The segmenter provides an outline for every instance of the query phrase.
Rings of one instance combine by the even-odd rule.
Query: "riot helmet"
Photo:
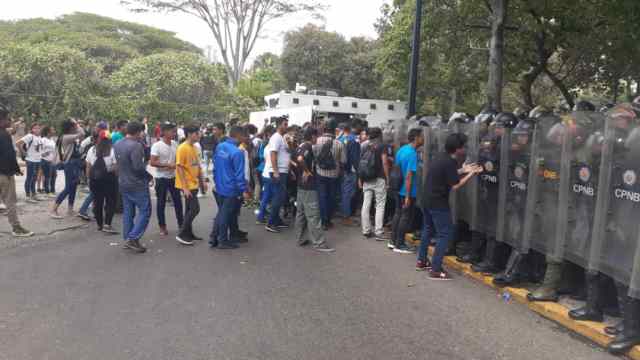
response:
[[[519,150],[526,146],[530,144],[531,137],[535,129],[536,125],[535,120],[528,118],[520,121],[515,127],[512,132],[514,139],[512,142],[512,150]]]
[[[595,112],[596,108],[594,104],[588,101],[584,100],[579,100],[575,105],[573,110],[576,111]]]
[[[456,123],[464,124],[468,124],[472,122],[472,118],[467,114],[466,113],[456,112],[451,116],[449,120],[449,124],[452,125]]]
[[[513,113],[518,119],[523,120],[521,119],[525,119],[528,117],[530,110],[531,109],[517,107],[519,108],[516,108]]]
[[[545,106],[541,105],[540,105],[531,110],[529,114],[529,118],[532,119],[536,119],[547,116],[553,114],[553,111],[552,111]]]
[[[495,118],[495,124],[496,128],[509,128],[513,129],[514,128],[518,125],[519,121],[519,120],[515,114],[506,112],[505,112],[498,114]]]
[[[632,107],[638,118],[640,118],[640,96],[639,96],[635,98],[631,104]]]

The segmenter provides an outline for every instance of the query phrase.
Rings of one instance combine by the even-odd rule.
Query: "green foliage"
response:
[[[136,59],[126,64],[109,78],[110,87],[113,94],[114,112],[125,114],[129,117],[139,117],[145,115],[155,119],[177,120],[182,119],[194,119],[204,117],[210,117],[220,110],[218,100],[225,96],[226,88],[224,68],[207,63],[203,57],[190,53],[182,52],[156,54]]]
[[[364,38],[354,38],[348,41],[340,34],[324,30],[324,28],[309,24],[298,30],[289,32],[285,35],[282,59],[282,72],[289,89],[295,88],[296,83],[300,83],[310,88],[318,88],[333,89],[346,96],[367,97],[377,97],[380,77],[375,71],[375,62],[378,52],[378,42]]]
[[[103,89],[100,78],[101,74],[100,68],[92,62],[80,51],[61,46],[42,44],[31,45],[25,44],[6,44],[0,48],[0,101],[8,105],[18,114],[22,115],[36,113],[47,119],[54,119],[66,116],[87,116],[91,113],[97,99],[91,95],[100,94]]]

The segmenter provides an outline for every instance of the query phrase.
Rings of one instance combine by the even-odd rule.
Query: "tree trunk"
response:
[[[613,95],[612,103],[617,103],[619,95],[619,80],[616,78],[612,85]]]
[[[547,69],[543,70],[547,76],[551,79],[555,86],[559,89],[566,101],[568,106],[571,108],[573,108],[575,104],[575,99],[566,86],[557,76]]]
[[[503,70],[504,54],[504,28],[507,16],[507,12],[508,0],[491,0],[491,34],[490,49],[489,72],[489,78],[487,88],[488,104],[497,111],[502,111]]]
[[[522,94],[524,105],[529,109],[533,109],[535,106],[533,98],[532,91],[533,85],[536,80],[543,71],[543,66],[537,65],[531,67],[522,77],[520,88]]]

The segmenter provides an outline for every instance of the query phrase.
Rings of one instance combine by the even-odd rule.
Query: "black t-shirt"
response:
[[[213,134],[206,134],[201,137],[200,144],[201,146],[203,151],[213,151],[217,144],[216,140]]]
[[[428,209],[449,209],[449,194],[452,187],[457,184],[460,180],[458,173],[458,166],[457,161],[448,154],[445,153],[438,156],[430,165],[427,174],[425,185],[425,204]]]
[[[297,183],[299,188],[305,190],[315,190],[315,176],[313,163],[314,161],[313,148],[312,144],[308,142],[304,142],[296,149],[295,159],[298,164],[296,168],[296,173]],[[312,175],[308,177],[305,182],[303,175],[303,169],[305,167],[311,171]],[[303,156],[303,163],[298,162],[298,157]]]
[[[12,176],[18,174],[20,171],[17,161],[15,149],[12,140],[11,135],[4,129],[0,129],[0,175]]]

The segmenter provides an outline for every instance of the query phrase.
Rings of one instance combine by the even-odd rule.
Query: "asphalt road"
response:
[[[329,240],[338,250],[333,254],[322,254],[296,247],[292,229],[277,236],[253,224],[251,212],[243,209],[242,227],[250,232],[250,243],[240,249],[226,252],[210,250],[205,242],[192,247],[181,246],[171,239],[158,237],[155,216],[145,239],[150,252],[137,256],[113,245],[120,238],[104,236],[89,229],[73,230],[23,247],[1,250],[0,255],[0,360],[43,359],[52,360],[271,359],[278,360],[353,359],[614,359],[603,351],[515,303],[506,303],[495,292],[460,276],[449,282],[434,282],[413,270],[415,257],[390,253],[381,243],[361,238],[357,228],[336,228],[328,233]],[[208,234],[214,211],[213,199],[206,199],[195,230],[201,235]],[[7,227],[6,220],[0,218],[0,229]]]

